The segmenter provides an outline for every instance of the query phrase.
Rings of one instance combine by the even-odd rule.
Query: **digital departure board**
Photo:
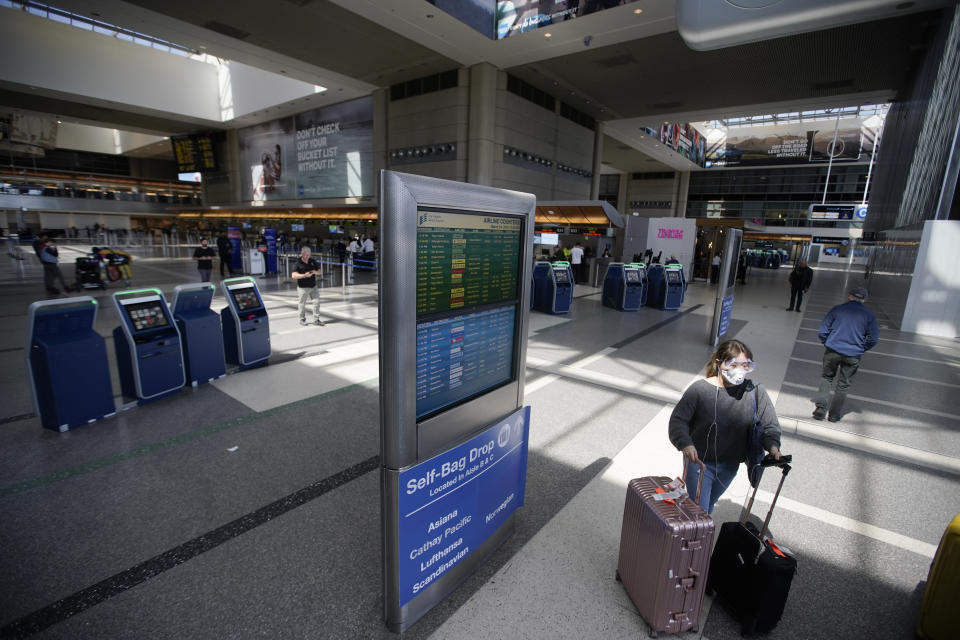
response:
[[[512,305],[417,324],[416,395],[416,410],[418,417],[427,414],[511,379],[512,375],[513,340],[516,306]]]
[[[522,223],[518,217],[436,211],[420,209],[418,213],[417,240],[417,316],[452,310],[463,309],[517,299],[518,275]]]
[[[218,169],[214,152],[212,137],[211,133],[171,137],[174,154],[178,167],[178,173],[214,171]]]

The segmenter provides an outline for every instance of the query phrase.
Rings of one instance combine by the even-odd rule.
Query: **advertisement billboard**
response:
[[[705,166],[706,154],[706,140],[703,134],[692,125],[687,123],[667,123],[661,125],[659,130],[647,128],[646,132],[687,159],[700,166]]]
[[[862,126],[859,119],[844,119],[836,129],[836,141],[834,135],[836,122],[827,120],[820,122],[733,128],[727,131],[727,135],[707,146],[705,167],[755,166],[818,163],[836,162],[868,162],[873,150],[874,134]]]
[[[371,96],[330,106],[238,130],[243,198],[256,202],[279,200],[373,196],[373,104]]]
[[[492,39],[502,39],[621,5],[631,3],[637,0],[592,0],[588,1],[572,0],[474,0],[466,2],[462,0],[428,0],[430,3]]]

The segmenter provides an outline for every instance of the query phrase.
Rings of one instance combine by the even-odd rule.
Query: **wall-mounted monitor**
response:
[[[559,242],[559,234],[555,233],[540,233],[540,240],[539,244],[543,245],[556,246]]]

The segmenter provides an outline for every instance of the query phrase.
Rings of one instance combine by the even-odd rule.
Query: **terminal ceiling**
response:
[[[264,69],[329,87],[324,100],[336,103],[338,93],[391,84],[486,60],[606,123],[608,133],[620,141],[612,146],[623,156],[616,163],[626,170],[658,170],[656,163],[626,168],[622,163],[644,163],[638,153],[631,162],[628,148],[636,146],[627,133],[665,121],[687,121],[779,111],[882,102],[905,90],[939,19],[938,12],[910,13],[902,16],[704,52],[689,50],[675,30],[673,1],[633,3],[556,25],[549,40],[543,29],[493,42],[422,0],[278,0],[270,3],[259,0],[135,0],[126,3],[101,0],[60,0],[52,5],[232,59],[226,52],[245,51],[249,59],[260,58]],[[57,95],[37,96],[0,83],[0,104],[170,134],[194,128],[171,113],[131,113],[119,105],[101,105]],[[263,113],[230,125],[241,126],[277,117]],[[328,72],[324,78],[316,78],[317,68]]]

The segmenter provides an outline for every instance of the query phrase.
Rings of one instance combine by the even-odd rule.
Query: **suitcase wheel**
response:
[[[621,582],[623,582],[622,581],[618,568],[615,573],[615,577],[616,581]]]

